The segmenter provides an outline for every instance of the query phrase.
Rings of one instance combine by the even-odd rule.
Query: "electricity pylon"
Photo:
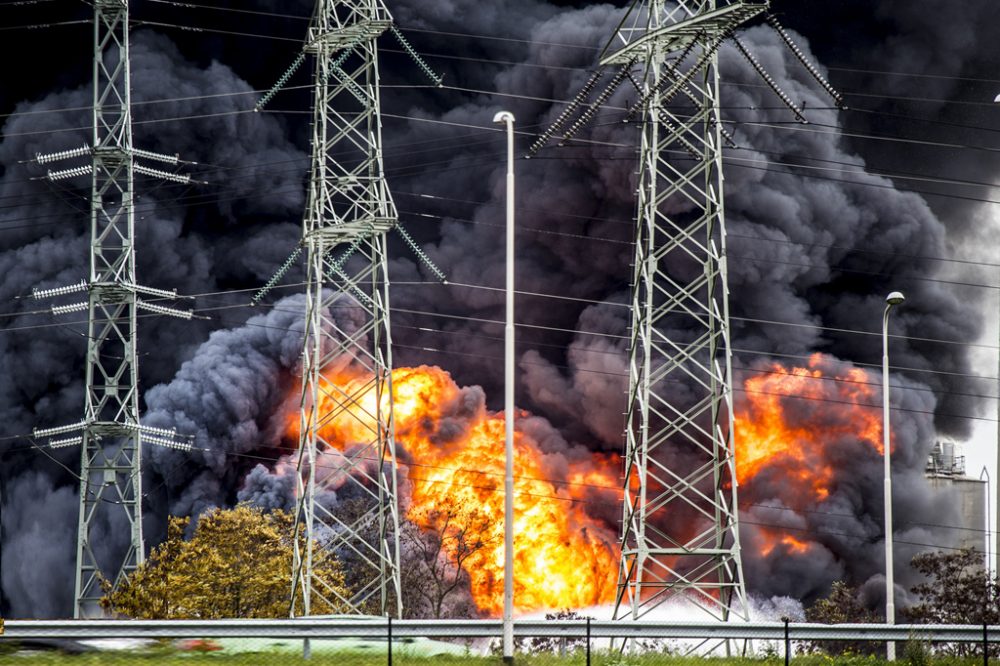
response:
[[[632,113],[641,119],[641,140],[629,358],[629,374],[621,560],[615,617],[638,619],[676,594],[682,595],[718,619],[748,618],[738,531],[737,492],[734,460],[730,338],[723,209],[722,144],[717,57],[719,45],[741,25],[764,11],[768,3],[648,0],[634,4],[603,54],[602,64],[638,64],[641,70],[635,81],[640,99]],[[685,104],[669,104],[683,92]]]
[[[140,286],[136,283],[133,176],[134,172],[185,184],[190,177],[137,164],[134,156],[176,165],[178,158],[132,148],[129,60],[129,16],[127,0],[94,0],[93,101],[92,145],[35,157],[38,164],[89,156],[91,163],[46,173],[50,182],[91,174],[91,230],[89,279],[72,286],[33,291],[34,298],[58,297],[86,290],[89,301],[51,307],[54,315],[88,311],[85,404],[82,422],[34,431],[37,438],[81,433],[47,442],[52,449],[81,445],[80,497],[74,617],[101,616],[102,581],[107,580],[115,589],[143,560],[141,468],[141,445],[146,443],[188,450],[191,446],[172,430],[140,426],[136,341],[137,309],[189,319],[192,313],[140,300],[140,294],[160,299],[177,298],[176,292]],[[118,539],[110,534],[128,529],[127,545],[123,551],[113,552]]]
[[[634,0],[600,57],[600,65],[571,102],[533,144],[526,157],[531,157],[568,124],[558,144],[566,145],[626,80],[635,88],[638,98],[623,118],[627,123],[638,117],[641,128],[635,260],[633,265],[621,563],[614,618],[640,618],[671,598],[683,596],[718,619],[748,616],[740,549],[734,445],[731,358],[722,165],[724,143],[738,147],[723,125],[720,111],[718,51],[724,41],[731,41],[765,83],[800,122],[807,122],[802,110],[784,93],[735,34],[736,29],[768,10],[768,1],[710,0]],[[766,21],[825,92],[843,109],[843,101],[772,15]],[[609,66],[618,71],[592,103],[584,104]]]
[[[304,50],[315,57],[312,162],[302,239],[307,258],[307,288],[298,469],[297,533],[292,585],[292,615],[339,611],[383,614],[400,612],[398,509],[392,391],[386,234],[397,225],[397,211],[386,184],[382,155],[377,38],[391,26],[391,16],[381,0],[318,0]],[[330,549],[350,564],[348,595],[313,569],[314,548]]]

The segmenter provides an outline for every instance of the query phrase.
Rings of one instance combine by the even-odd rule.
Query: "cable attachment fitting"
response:
[[[171,316],[183,319],[191,319],[193,316],[193,312],[189,311],[166,307],[143,301],[137,299],[135,303],[138,308],[157,314]]]
[[[827,80],[809,60],[787,33],[774,14],[767,14],[766,21],[775,31],[793,54],[820,85],[834,101],[836,106],[842,110],[847,108],[841,95]]]
[[[36,438],[42,438],[66,434],[77,431],[80,431],[88,427],[89,422],[84,420],[76,423],[44,429],[33,428],[33,436]]]
[[[556,145],[564,146],[597,112],[600,107],[606,102],[622,83],[626,78],[638,57],[634,57],[622,66],[606,87],[571,126],[567,130]]]
[[[436,265],[424,251],[409,234],[401,224],[396,224],[395,229],[414,253],[434,274],[442,283],[447,284],[447,280],[446,276]]]
[[[93,170],[93,166],[88,164],[83,166],[75,167],[62,170],[53,171],[51,170],[47,171],[46,177],[52,182],[91,174]]]
[[[138,163],[134,163],[133,168],[135,172],[145,175],[183,184],[188,184],[192,180],[189,174],[179,174],[152,168]]]
[[[83,146],[78,148],[66,150],[48,154],[36,153],[35,160],[38,164],[44,164],[57,161],[90,155],[92,149],[88,146]]]
[[[51,309],[52,314],[57,315],[67,314],[75,312],[80,312],[88,310],[89,305],[86,301],[72,304],[59,306],[52,306]]]
[[[768,86],[794,114],[799,122],[804,124],[808,123],[801,110],[777,84],[756,58],[734,34],[732,38],[734,44],[748,62],[753,67]]]
[[[143,436],[141,441],[148,443],[167,448],[188,452],[192,450],[192,444],[188,442],[184,442],[155,436]]]
[[[576,111],[595,86],[604,72],[604,68],[598,68],[591,75],[572,100],[566,106],[555,120],[536,140],[530,147],[524,159],[529,159],[534,156],[567,121]]]
[[[272,290],[291,268],[301,254],[303,248],[301,243],[288,257],[262,288],[255,293],[251,300],[251,306],[255,306]]]
[[[49,448],[53,449],[66,448],[77,445],[81,445],[83,442],[83,436],[76,436],[78,437],[73,437],[55,440],[50,440],[48,444]]]
[[[302,64],[306,56],[305,52],[300,52],[295,59],[282,75],[278,79],[274,85],[258,100],[254,107],[254,112],[260,112],[263,108],[283,87]]]
[[[406,39],[400,30],[394,24],[390,26],[390,30],[400,44],[421,70],[438,88],[442,87],[443,76],[436,74]]]
[[[88,290],[88,285],[86,281],[82,280],[80,282],[72,285],[61,287],[45,289],[32,288],[32,297],[39,300],[45,298],[50,298]]]

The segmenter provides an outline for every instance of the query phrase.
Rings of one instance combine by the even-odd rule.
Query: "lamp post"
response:
[[[506,283],[505,356],[505,468],[504,485],[505,489],[504,512],[504,580],[503,636],[503,660],[506,665],[514,662],[513,627],[513,507],[514,405],[514,168],[514,115],[508,111],[500,111],[495,116],[492,122],[506,125],[507,141],[506,209]]]
[[[996,458],[994,470],[994,474],[998,477],[998,483],[994,484],[996,496],[990,495],[993,502],[993,509],[1000,512],[1000,404],[998,404],[997,425]],[[1000,576],[1000,522],[999,520],[994,533],[993,566],[994,576]],[[998,378],[1000,378],[1000,350],[998,350]],[[994,103],[1000,104],[1000,93],[994,98]],[[987,557],[987,569],[990,569],[989,558],[989,554]],[[1000,379],[998,379],[998,389],[1000,389]],[[998,329],[998,337],[1000,337],[1000,329]]]
[[[988,572],[991,567],[991,551],[992,543],[991,536],[992,532],[991,525],[991,508],[992,504],[991,481],[988,466],[984,465],[981,472],[980,477],[981,482],[985,478],[986,487],[985,516],[985,531],[986,536],[985,543],[985,567]]]
[[[895,623],[893,564],[891,475],[890,454],[889,372],[888,357],[888,320],[890,311],[893,306],[903,303],[905,298],[901,292],[893,291],[886,298],[886,305],[883,316],[882,335],[883,348],[882,365],[883,405],[883,449],[884,471],[884,503],[886,578],[886,623],[890,625]],[[887,661],[895,661],[896,654],[894,641],[887,641]]]

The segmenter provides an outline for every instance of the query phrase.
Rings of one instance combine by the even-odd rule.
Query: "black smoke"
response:
[[[295,43],[137,29],[132,36],[136,145],[196,162],[182,167],[207,184],[191,188],[141,181],[138,262],[143,283],[193,294],[203,320],[142,320],[140,359],[147,422],[194,435],[198,452],[147,451],[147,540],[157,542],[168,513],[189,513],[247,498],[270,507],[286,506],[290,483],[273,465],[284,453],[278,428],[288,391],[295,388],[302,303],[274,296],[265,315],[244,308],[250,294],[282,262],[298,240],[308,156],[308,114],[249,113],[257,96],[248,91],[269,86],[295,55]],[[981,327],[976,294],[935,282],[943,257],[968,237],[962,218],[972,204],[910,192],[914,184],[877,175],[877,170],[933,172],[941,157],[927,146],[866,142],[848,135],[872,131],[911,136],[929,125],[870,113],[838,111],[771,31],[755,26],[740,35],[784,89],[805,108],[810,125],[799,126],[730,46],[722,50],[724,117],[740,148],[726,153],[731,300],[738,381],[770,355],[801,357],[820,350],[845,363],[878,363],[878,338],[836,330],[877,331],[886,292],[905,290],[908,304],[893,315],[894,333],[929,339],[975,340]],[[386,163],[401,219],[452,283],[443,286],[394,238],[391,264],[395,364],[440,364],[462,384],[483,386],[488,407],[500,407],[503,305],[499,293],[462,285],[503,287],[503,192],[500,132],[483,131],[499,108],[512,109],[523,132],[545,128],[580,87],[623,10],[613,4],[399,0],[388,4],[402,27],[434,31],[406,33],[455,90],[424,89],[420,72],[386,36],[383,77],[384,94]],[[625,396],[636,128],[617,121],[635,94],[622,87],[582,136],[597,142],[550,149],[519,165],[518,257],[519,321],[519,404],[549,420],[569,445],[607,452],[621,451]],[[84,324],[72,316],[57,321],[25,297],[33,287],[62,286],[84,276],[87,237],[84,184],[50,186],[27,160],[35,154],[87,144],[89,71],[41,63],[50,83],[22,82],[27,101],[0,96],[9,111],[0,145],[0,297],[10,304],[0,345],[0,406],[7,436],[75,420],[81,409]],[[747,544],[754,544],[756,522],[808,531],[823,557],[745,558],[748,586],[757,593],[813,599],[838,577],[860,585],[880,571],[880,469],[875,457],[844,457],[830,501],[807,512],[789,511],[774,478],[744,489]],[[77,481],[61,465],[76,468],[78,453],[60,450],[54,463],[19,438],[3,445],[3,608],[7,615],[43,617],[69,613],[72,575]],[[984,74],[984,56],[973,45],[995,28],[981,18],[987,3],[961,3],[946,26],[928,21],[930,2],[880,3],[873,17],[870,4],[855,0],[817,9],[776,2],[804,48],[818,36],[820,62],[968,77]],[[935,431],[966,435],[968,419],[983,407],[961,387],[970,362],[964,347],[900,339],[893,341],[894,365],[916,369],[893,378],[921,390],[902,392],[901,405],[911,407],[896,468],[899,536],[914,543],[934,543],[938,536],[920,524],[952,521],[946,502],[929,502],[920,472]],[[953,82],[834,72],[829,77],[851,89],[953,99],[967,93]],[[981,112],[948,106],[911,108],[898,100],[847,97],[850,105],[887,113],[921,115],[974,126]],[[299,37],[306,22],[241,19],[240,27],[196,14],[168,14],[176,23],[204,22],[235,31]],[[308,99],[292,91],[276,97],[271,109],[308,110]],[[257,3],[257,8],[309,16],[309,3]],[[987,164],[979,154],[952,160],[965,178]],[[36,565],[41,557],[62,574],[38,581]],[[618,511],[597,509],[594,516],[612,523]],[[496,35],[499,39],[470,39],[437,33]],[[896,558],[901,571],[912,552],[903,547]],[[303,277],[297,268],[284,281],[291,286]],[[290,84],[309,83],[305,69]],[[159,104],[162,97],[193,99]],[[520,136],[521,151],[534,137]]]

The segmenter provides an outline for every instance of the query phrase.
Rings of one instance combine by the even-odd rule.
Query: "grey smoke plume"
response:
[[[880,348],[877,337],[838,331],[876,332],[886,293],[897,288],[908,293],[907,307],[893,315],[895,334],[974,341],[982,324],[975,305],[966,296],[928,279],[940,266],[929,258],[947,255],[945,227],[923,199],[864,169],[866,162],[841,135],[842,118],[809,75],[769,29],[751,28],[740,35],[784,90],[807,110],[810,126],[788,125],[792,117],[731,46],[721,51],[723,113],[741,149],[727,152],[727,212],[737,386],[751,375],[760,355],[806,356],[819,349],[851,362],[878,363]],[[527,295],[520,298],[518,320],[539,327],[591,331],[612,337],[579,334],[554,348],[545,346],[536,330],[523,329],[520,382],[533,407],[592,448],[620,450],[628,311],[620,308],[631,256],[629,219],[632,215],[631,151],[613,147],[634,144],[635,129],[613,122],[619,116],[610,111],[600,114],[587,138],[606,144],[550,149],[528,163],[520,163],[519,238],[518,289],[602,301],[601,305],[568,304]],[[800,513],[765,509],[776,497],[766,476],[744,488],[747,581],[753,592],[814,599],[839,576],[861,584],[881,568],[880,507],[865,504],[881,494],[880,459],[867,449],[867,456],[835,458],[835,491],[820,507],[799,507]],[[919,371],[946,368],[960,376],[971,370],[963,347],[894,339],[893,364],[915,370],[892,380],[913,388],[903,393],[904,406],[935,415],[909,414],[897,433],[897,539],[922,545],[897,549],[897,565],[902,571],[915,551],[943,540],[925,523],[954,523],[948,498],[929,495],[922,471],[936,431],[966,435],[969,421],[948,415],[975,415],[980,403],[958,390],[963,378]],[[498,46],[497,53],[523,48],[525,63],[501,69],[492,79],[501,95],[473,98],[437,117],[450,122],[485,126],[496,108],[512,108],[521,127],[546,126],[563,107],[504,95],[567,99],[577,91],[610,31],[615,11],[603,5],[559,14],[514,32],[532,44]],[[446,192],[452,199],[486,201],[485,205],[467,205],[465,214],[447,213],[460,203],[441,202],[442,236],[429,247],[430,256],[450,269],[452,281],[501,286],[503,193],[484,184],[498,183],[499,167],[464,168],[461,156],[450,156],[444,168],[413,177],[410,191]],[[422,296],[398,289],[394,298],[408,309],[449,313],[472,312],[482,320],[501,318],[499,298],[455,287],[445,301],[436,290]],[[467,335],[424,334],[415,346],[430,346],[461,355],[494,343],[471,337],[497,338],[500,329],[490,323],[444,324]],[[771,558],[757,555],[754,522],[789,526],[817,545],[808,555],[771,551]],[[454,363],[477,376],[498,363],[482,355]],[[408,139],[445,138],[446,130],[412,122]],[[608,106],[622,108],[635,93],[620,89]],[[575,71],[533,67],[538,63],[581,68]],[[498,385],[486,379],[487,395],[498,395]],[[541,41],[581,46],[555,50]],[[870,547],[858,548],[858,539],[871,541]]]
[[[889,147],[873,157],[840,132],[861,122],[858,115],[838,114],[773,34],[755,27],[741,35],[784,89],[805,106],[811,125],[798,127],[731,48],[722,50],[723,108],[742,150],[727,152],[727,201],[732,299],[738,383],[771,354],[802,356],[819,350],[850,363],[878,362],[876,338],[813,328],[875,330],[885,293],[898,287],[908,294],[907,306],[892,316],[897,334],[973,341],[981,323],[973,301],[931,281],[940,264],[918,257],[945,256],[952,238],[936,215],[953,209],[934,199],[925,200],[864,169],[912,167],[913,154]],[[430,59],[452,85],[502,94],[392,89],[383,96],[389,113],[460,125],[384,118],[389,180],[407,228],[447,273],[452,286],[407,284],[435,280],[399,243],[392,248],[395,364],[439,363],[461,384],[483,387],[469,404],[498,407],[502,327],[494,323],[414,314],[420,312],[497,321],[503,318],[500,295],[461,284],[501,287],[503,274],[501,136],[461,126],[488,126],[496,109],[511,108],[525,132],[546,126],[563,107],[544,100],[573,97],[622,12],[608,3],[569,8],[542,0],[518,0],[495,6],[472,0],[399,0],[389,5],[403,27],[504,36],[502,41],[411,33],[420,49],[474,60]],[[583,136],[608,144],[572,144],[520,165],[518,275],[520,336],[519,404],[541,415],[525,424],[566,460],[588,451],[619,452],[622,440],[632,228],[634,149],[636,129],[617,122],[634,93],[622,88]],[[288,52],[241,58],[227,52],[226,65],[204,56],[190,62],[167,38],[138,30],[133,39],[133,88],[137,103],[170,97],[198,97],[187,101],[136,105],[136,144],[199,162],[183,169],[210,183],[191,191],[147,182],[139,227],[139,269],[142,282],[191,294],[257,287],[297,243],[307,164],[303,124],[292,117],[248,113],[255,95],[223,96],[271,84],[254,78],[262,60],[286,63]],[[292,477],[267,461],[280,458],[283,400],[294,387],[302,306],[294,299],[248,321],[240,309],[206,310],[212,321],[143,320],[140,347],[147,422],[197,434],[195,455],[155,449],[147,453],[147,535],[161,534],[167,513],[189,513],[246,499],[271,507],[287,506]],[[19,106],[5,124],[0,149],[0,197],[21,205],[0,210],[0,294],[19,315],[7,319],[0,349],[0,411],[10,435],[74,420],[83,403],[81,360],[85,344],[80,321],[57,325],[32,302],[10,300],[37,287],[61,286],[84,276],[88,229],[79,208],[86,184],[58,189],[36,179],[38,168],[18,163],[34,154],[85,145],[88,132],[60,130],[89,125],[87,112],[30,113],[90,104],[89,82]],[[870,582],[880,557],[877,461],[857,442],[844,442],[834,491],[820,507],[797,506],[767,474],[744,488],[747,582],[758,594],[815,598],[837,577]],[[3,608],[15,616],[66,615],[69,608],[73,552],[76,480],[19,442],[4,444]],[[964,434],[966,421],[947,414],[974,414],[979,408],[950,375],[912,372],[892,378],[914,389],[895,393],[902,406],[936,415],[909,413],[898,434],[897,478],[899,541],[935,543],[939,536],[920,524],[951,521],[946,502],[929,501],[920,473],[934,430]],[[884,2],[875,15],[899,36],[868,35],[895,69],[974,74],[981,56],[964,35],[988,36],[996,23],[981,20],[989,2],[960,3],[944,27],[922,0],[890,15]],[[894,340],[894,364],[919,370],[969,371],[962,347]],[[753,522],[804,530],[815,550],[760,557],[751,554],[761,527]],[[384,82],[413,84],[421,75],[408,60],[385,58]],[[14,567],[13,563],[50,558],[53,575],[41,582]],[[216,295],[197,301],[199,309],[245,304],[248,294]],[[619,517],[613,502],[601,497],[592,506],[592,517],[611,526]],[[893,81],[893,93],[920,92],[912,78]],[[858,17],[871,15],[870,3],[851,0]],[[76,452],[56,452],[59,461],[74,468]],[[956,166],[968,175],[979,162],[964,158]],[[807,28],[809,11],[786,7]],[[902,546],[896,564],[901,572],[911,552]],[[917,162],[930,163],[938,155],[919,151]],[[461,420],[439,425],[443,439]],[[838,533],[869,536],[867,546]],[[210,48],[181,41],[184,52]],[[578,300],[543,298],[529,293],[556,294]],[[934,94],[953,94],[945,81]],[[441,215],[440,223],[411,213]]]
[[[13,617],[48,617],[65,615],[72,602],[73,589],[71,573],[75,562],[75,537],[77,502],[75,484],[57,483],[43,472],[27,471],[5,483],[2,501],[3,525],[3,572],[2,583],[5,603]]]
[[[280,301],[267,313],[252,317],[241,327],[213,332],[171,382],[150,388],[146,394],[147,412],[143,422],[155,427],[174,427],[181,433],[194,436],[195,454],[160,448],[150,448],[147,458],[151,471],[162,478],[167,511],[174,515],[197,515],[209,508],[232,504],[245,474],[260,462],[259,458],[241,456],[276,448],[281,440],[282,407],[295,382],[293,372],[297,366],[301,349],[304,305],[302,296],[292,296]]]
[[[302,198],[300,179],[306,165],[305,155],[292,145],[277,119],[250,113],[253,95],[205,96],[220,93],[245,93],[251,89],[227,66],[213,62],[205,68],[185,60],[167,38],[139,30],[133,36],[132,66],[136,145],[198,162],[182,168],[208,183],[200,195],[140,179],[136,182],[143,195],[137,206],[138,266],[140,281],[151,286],[177,288],[180,293],[211,293],[245,279],[259,284],[297,240],[296,227],[274,223],[294,211],[290,219],[298,219]],[[0,267],[0,296],[16,314],[6,318],[0,349],[0,368],[7,380],[0,383],[0,410],[10,436],[78,420],[83,408],[82,361],[86,346],[86,326],[78,314],[55,319],[46,312],[47,304],[22,298],[34,287],[46,288],[71,284],[85,277],[89,229],[86,210],[87,182],[54,185],[35,179],[42,170],[23,161],[36,155],[86,145],[88,140],[87,128],[92,91],[87,83],[36,102],[22,102],[5,122],[0,151],[0,194],[8,203],[0,213]],[[53,451],[54,463],[20,439],[1,443],[6,503],[3,519],[4,609],[22,617],[67,616],[72,592],[77,483],[58,463],[74,470],[80,454],[73,450]],[[228,321],[224,316],[184,323],[142,318],[139,346],[142,386],[151,386],[168,379],[210,329]],[[194,508],[208,496],[230,497],[236,492],[213,478],[199,478],[200,485],[220,484],[215,495],[185,487],[176,502]],[[100,552],[113,551],[127,535],[106,527],[107,537],[94,547]],[[22,572],[24,563],[51,560],[44,582]],[[155,535],[157,523],[165,522],[165,504],[162,511],[148,513],[147,533]],[[207,307],[231,304],[233,299],[222,295],[202,304]],[[270,242],[262,245],[253,230],[264,229]],[[178,102],[152,103],[174,97],[198,97]],[[259,164],[282,164],[281,170]]]

